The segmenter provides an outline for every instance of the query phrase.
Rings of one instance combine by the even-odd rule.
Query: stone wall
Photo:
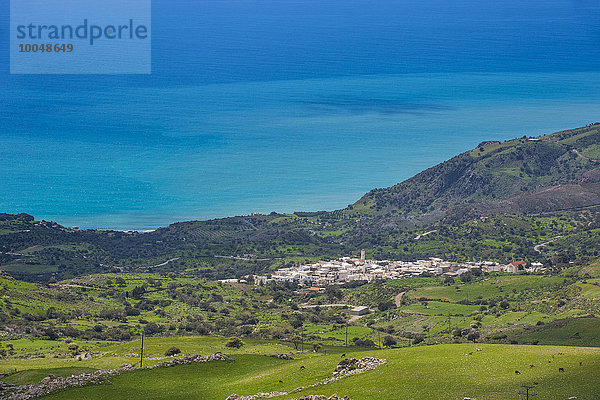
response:
[[[264,398],[271,398],[295,393],[305,389],[327,384],[351,375],[357,375],[374,369],[381,365],[385,364],[388,360],[371,357],[367,357],[360,359],[344,359],[337,365],[331,377],[307,386],[302,386],[287,392],[277,392],[279,391],[265,393],[261,392],[250,396],[242,396],[235,394],[230,395],[226,400],[256,400]],[[324,396],[304,396],[296,400],[329,400]],[[335,395],[329,398],[333,400],[340,399],[348,399],[346,398],[340,398]]]
[[[131,364],[125,364],[119,368],[110,370],[100,370],[69,377],[58,377],[51,375],[45,378],[40,382],[35,384],[18,386],[11,386],[0,383],[0,400],[25,400],[32,399],[43,396],[58,390],[63,390],[72,387],[81,387],[93,384],[100,384],[104,382],[109,378],[134,369]],[[221,353],[217,353],[209,356],[193,355],[178,358],[174,358],[143,369],[153,369],[201,362],[218,361],[229,361],[231,358]]]

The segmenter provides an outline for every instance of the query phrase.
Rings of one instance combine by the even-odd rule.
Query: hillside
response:
[[[374,224],[377,228],[389,229],[395,225],[431,223],[437,221],[450,222],[473,217],[502,214],[536,214],[576,209],[600,204],[600,162],[595,158],[600,158],[600,124],[596,123],[585,127],[534,138],[525,137],[504,142],[483,142],[475,149],[464,153],[424,171],[405,181],[389,188],[372,190],[347,210],[360,209],[372,210],[375,216],[382,220]]]
[[[243,216],[205,221],[180,222],[148,233],[67,229],[56,222],[38,221],[26,214],[0,214],[0,269],[20,279],[44,281],[119,269],[163,272],[174,271],[212,279],[235,277],[253,273],[263,273],[284,265],[349,255],[364,247],[373,258],[410,260],[432,256],[457,260],[515,260],[540,261],[546,264],[566,265],[570,262],[586,263],[600,256],[598,252],[600,219],[600,124],[593,125],[534,138],[524,137],[503,142],[483,142],[477,148],[454,157],[390,188],[373,190],[343,210]],[[435,232],[421,238],[421,233]]]

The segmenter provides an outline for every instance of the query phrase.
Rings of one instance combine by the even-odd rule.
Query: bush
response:
[[[375,343],[370,339],[365,338],[363,339],[356,337],[355,336],[352,340],[356,346],[361,347],[376,347]]]
[[[415,335],[414,340],[413,338],[412,344],[415,345],[424,342],[424,337],[420,335]]]
[[[238,348],[238,349],[244,345],[245,344],[240,338],[236,337],[232,337],[225,343],[225,347],[234,348]]]
[[[153,322],[149,322],[143,327],[144,334],[149,335],[156,334],[164,331],[166,329],[161,325],[157,324]]]
[[[178,347],[174,346],[173,346],[166,350],[164,354],[166,356],[173,356],[181,353],[181,351]]]
[[[383,341],[383,345],[389,347],[394,346],[398,343],[397,342],[392,336],[388,335],[389,336],[385,336]]]
[[[69,351],[71,351],[73,355],[77,355],[79,352],[79,348],[78,344],[74,343],[69,343],[68,346]]]
[[[386,302],[383,302],[378,305],[378,309],[383,312],[384,311],[396,308],[396,306],[394,302],[390,301]]]

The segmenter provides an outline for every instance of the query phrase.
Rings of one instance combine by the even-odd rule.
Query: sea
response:
[[[71,227],[131,230],[150,230],[176,222],[260,213],[342,209],[371,189],[391,186],[484,141],[539,135],[600,121],[600,3],[596,0],[493,1],[489,0],[153,0],[152,5],[152,73],[148,75],[13,75],[9,74],[8,0],[0,0],[0,212],[24,212]]]

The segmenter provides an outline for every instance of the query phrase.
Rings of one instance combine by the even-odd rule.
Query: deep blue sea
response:
[[[128,76],[8,75],[8,0],[0,0],[0,212],[25,212],[71,226],[124,229],[151,229],[178,221],[275,211],[328,210],[344,207],[372,188],[390,186],[486,140],[501,140],[526,135],[536,135],[575,127],[600,120],[600,3],[596,0],[495,1],[427,0],[153,0],[152,75]]]

